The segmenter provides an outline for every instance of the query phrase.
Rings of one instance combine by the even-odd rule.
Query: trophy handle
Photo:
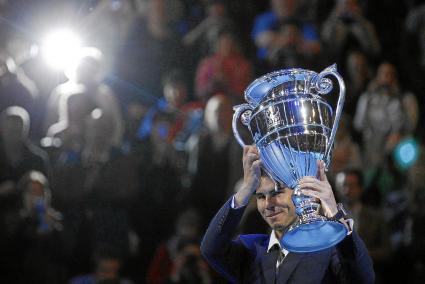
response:
[[[252,111],[252,107],[248,104],[239,104],[241,105],[234,106],[233,109],[235,112],[233,116],[232,125],[233,132],[235,137],[237,141],[242,147],[246,146],[246,145],[242,139],[237,128],[239,118],[241,120],[242,124],[246,126],[249,130],[249,124],[251,117]]]
[[[339,86],[339,95],[336,107],[336,111],[331,132],[325,153],[323,159],[325,163],[325,167],[327,170],[331,161],[330,156],[333,145],[338,127],[338,126],[342,112],[343,105],[345,100],[345,94],[346,90],[344,81],[340,75],[337,71],[337,65],[333,64],[321,72],[318,76],[316,83],[316,88],[320,94],[325,94],[329,93],[332,89],[332,82],[325,76],[333,76],[337,79]]]

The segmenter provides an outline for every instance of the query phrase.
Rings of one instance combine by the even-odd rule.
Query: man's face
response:
[[[293,191],[292,189],[285,187],[279,187],[279,191],[275,191],[275,184],[272,179],[262,176],[260,185],[256,192],[257,204],[258,211],[271,228],[278,231],[282,231],[292,224],[296,220],[295,207],[291,198]]]
[[[384,63],[379,66],[377,73],[377,77],[379,85],[386,85],[390,86],[394,85],[397,81],[396,69],[395,68],[392,64],[386,63]]]

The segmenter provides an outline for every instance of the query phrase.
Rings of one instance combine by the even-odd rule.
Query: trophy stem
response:
[[[292,200],[295,206],[295,211],[299,218],[298,223],[301,224],[305,224],[314,222],[319,221],[327,221],[327,218],[319,214],[320,206],[321,208],[320,201],[316,198],[307,196],[302,194],[298,184],[295,188],[292,196]]]

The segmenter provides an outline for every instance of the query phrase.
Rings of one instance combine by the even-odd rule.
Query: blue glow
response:
[[[412,138],[408,138],[403,140],[398,144],[394,150],[394,159],[399,168],[403,170],[405,170],[409,168],[417,161],[419,154],[419,149],[416,141]]]

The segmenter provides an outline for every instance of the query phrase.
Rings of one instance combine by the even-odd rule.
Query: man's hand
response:
[[[261,163],[258,150],[253,144],[249,146],[245,146],[243,150],[243,160],[242,158],[243,165],[244,177],[242,185],[238,191],[235,196],[235,202],[237,207],[243,206],[247,204],[253,193],[256,190],[260,184],[261,177],[261,173],[260,168],[262,163]]]
[[[320,200],[324,216],[330,218],[334,216],[338,211],[337,206],[331,185],[329,183],[325,173],[325,166],[323,161],[317,161],[318,171],[318,178],[314,177],[305,177],[300,180],[299,184],[302,193],[308,196],[317,198]]]

